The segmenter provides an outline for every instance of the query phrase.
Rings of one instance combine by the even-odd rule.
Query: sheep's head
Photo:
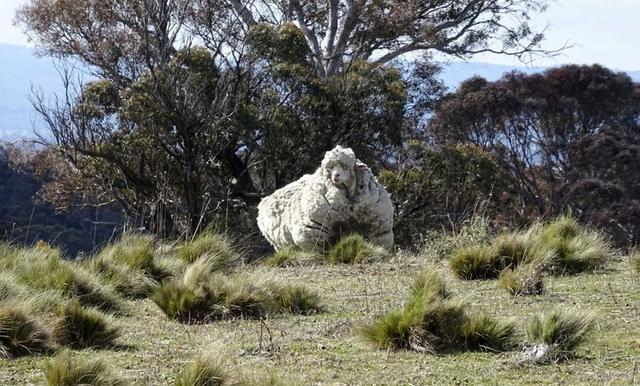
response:
[[[344,148],[340,146],[336,146],[333,150],[326,152],[322,164],[323,175],[335,185],[347,189],[348,191],[353,190],[353,186],[355,185],[355,176],[354,169],[356,162],[356,158],[352,149],[348,148]]]

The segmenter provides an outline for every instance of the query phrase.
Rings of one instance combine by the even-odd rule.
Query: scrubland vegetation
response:
[[[248,264],[231,240],[208,231],[190,241],[168,244],[147,236],[130,235],[81,260],[64,260],[59,251],[42,243],[30,248],[2,245],[0,285],[0,382],[4,384],[95,385],[146,384],[204,385],[227,384],[299,384],[334,381],[353,384],[402,383],[498,382],[504,384],[539,383],[633,383],[633,361],[640,356],[639,335],[632,327],[640,321],[637,312],[640,284],[633,253],[627,258],[610,247],[599,233],[565,217],[510,233],[492,231],[478,218],[456,234],[433,235],[420,253],[385,253],[351,234],[325,254],[285,250],[274,254],[288,254],[288,264],[274,264],[270,255]],[[468,236],[483,233],[488,236],[479,238]],[[35,269],[25,270],[27,260]],[[341,259],[330,257],[337,250]]]

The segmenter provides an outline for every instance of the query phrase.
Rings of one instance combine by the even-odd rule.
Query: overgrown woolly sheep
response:
[[[262,200],[258,207],[258,226],[265,237],[276,250],[286,246],[295,246],[305,249],[323,249],[335,239],[347,233],[356,231],[371,241],[386,247],[393,246],[393,207],[390,196],[375,178],[368,167],[357,160],[354,153],[351,149],[339,146],[326,153],[320,167],[312,174],[305,175],[298,180],[278,190]]]

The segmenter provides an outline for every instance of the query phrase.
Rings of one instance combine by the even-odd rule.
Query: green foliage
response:
[[[8,273],[0,272],[0,303],[6,300],[11,300],[18,299],[26,291],[25,287],[17,283],[17,280],[15,276]]]
[[[523,264],[514,269],[509,268],[501,272],[499,279],[499,285],[508,292],[513,295],[541,295],[544,291],[544,284],[543,280],[544,276],[544,269],[539,265],[533,263],[529,264]]]
[[[100,386],[111,386],[124,385],[125,383],[117,378],[109,372],[103,359],[72,357],[71,353],[65,350],[57,355],[46,363],[43,370],[48,386],[79,386],[83,385]]]
[[[310,252],[303,251],[298,248],[294,246],[287,246],[282,248],[277,251],[271,256],[263,261],[263,264],[273,267],[281,267],[288,266],[292,265],[301,260],[306,259],[312,259],[314,255]]]
[[[483,351],[506,351],[513,347],[513,339],[515,332],[515,327],[513,323],[501,321],[487,314],[482,313],[470,315],[462,328],[462,331],[466,348],[475,349]]]
[[[273,298],[276,304],[276,308],[283,312],[307,315],[323,311],[319,294],[304,286],[298,285],[289,285],[281,286],[276,285],[272,286]]]
[[[125,265],[120,265],[102,258],[95,258],[90,261],[90,268],[105,278],[121,296],[134,299],[147,297],[155,288],[156,282],[139,271],[131,268]]]
[[[424,271],[417,278],[403,309],[389,312],[373,323],[362,328],[361,335],[368,341],[379,348],[386,349],[410,349],[427,353],[447,352],[464,349],[501,351],[508,348],[515,330],[512,324],[499,321],[486,315],[468,315],[464,304],[449,299],[444,281],[436,274],[431,271]]]
[[[266,314],[283,312],[307,314],[321,310],[320,299],[316,293],[302,286],[281,286],[244,274],[240,274],[228,277],[218,274],[211,275],[206,267],[186,271],[182,281],[173,280],[163,282],[151,298],[169,318],[185,323],[200,323],[225,318],[257,318]]]
[[[561,354],[568,355],[573,353],[576,348],[585,341],[587,336],[594,326],[594,320],[593,316],[587,313],[579,311],[564,312],[555,310],[544,314],[536,315],[528,322],[526,330],[527,338],[530,343],[546,344],[555,347]]]
[[[193,288],[189,287],[178,281],[164,281],[156,290],[151,298],[167,317],[183,323],[189,323],[206,322],[213,319],[220,319],[224,314],[221,305],[222,297],[210,291],[208,287]]]
[[[466,144],[437,147],[424,146],[424,141],[417,140],[409,143],[405,157],[411,161],[402,170],[394,171],[389,170],[381,172],[379,179],[395,199],[396,207],[394,225],[394,233],[400,246],[411,247],[420,244],[429,236],[429,230],[454,229],[461,226],[475,213],[480,213],[500,222],[511,221],[515,211],[511,209],[512,182],[501,170],[494,156],[478,146]]]
[[[449,262],[451,269],[461,278],[469,280],[474,279],[491,279],[499,277],[502,272],[506,270],[502,278],[504,287],[513,293],[538,293],[541,289],[541,275],[546,272],[557,274],[572,274],[595,269],[602,266],[613,255],[613,251],[600,233],[586,228],[569,217],[561,217],[545,225],[534,224],[528,231],[507,233],[498,236],[489,244],[459,248],[452,253]],[[531,266],[520,269],[521,266]]]
[[[188,240],[181,243],[176,250],[177,256],[188,263],[192,263],[202,256],[206,254],[216,257],[217,263],[214,270],[222,271],[228,269],[232,265],[237,254],[234,249],[229,239],[225,236],[208,231],[205,231],[192,240]]]
[[[224,384],[229,381],[229,377],[223,361],[218,357],[212,354],[206,355],[199,355],[194,361],[189,363],[177,376],[173,386],[219,386]]]
[[[454,231],[431,230],[424,233],[426,239],[422,248],[424,254],[440,259],[448,258],[454,250],[465,247],[488,243],[491,238],[490,222],[488,218],[479,215],[475,215],[463,221],[461,225]]]
[[[363,263],[366,259],[387,255],[382,248],[373,245],[364,239],[364,237],[358,234],[353,234],[343,237],[334,244],[329,250],[325,257],[325,260],[332,264],[350,264]]]
[[[504,261],[493,254],[492,248],[488,245],[481,245],[459,248],[453,252],[449,261],[449,265],[456,275],[465,280],[482,279],[492,279],[498,277],[501,270],[505,268]]]
[[[635,268],[636,273],[640,274],[640,253],[636,252],[630,256],[630,261],[633,268],[634,270]]]
[[[568,217],[562,217],[544,226],[541,232],[540,239],[541,244],[551,250],[553,254],[552,260],[553,270],[556,274],[570,274],[594,270],[606,263],[613,256],[613,252],[608,243],[600,233],[580,225],[573,219]]]
[[[102,282],[100,277],[92,273],[76,263],[63,260],[58,250],[52,248],[47,245],[41,244],[31,248],[21,248],[16,254],[14,265],[12,269],[20,283],[27,285],[37,291],[59,291],[68,297],[77,299],[82,305],[93,306],[105,311],[113,312],[121,310],[122,306],[120,298],[107,286]]]
[[[0,305],[0,358],[10,359],[26,355],[36,354],[40,354],[49,350],[49,333],[41,324],[27,313],[23,308],[16,305]]]
[[[414,281],[411,289],[410,298],[440,299],[444,299],[448,298],[450,294],[448,292],[445,280],[434,270],[425,269],[420,272]]]
[[[158,267],[155,261],[155,253],[154,242],[151,237],[142,235],[125,235],[120,240],[105,247],[101,251],[94,259],[98,261],[107,262],[119,267],[124,266],[134,271],[138,271],[150,277],[155,280],[161,280],[167,277],[169,274]]]
[[[119,335],[119,328],[109,326],[112,322],[104,315],[98,311],[83,308],[78,302],[73,302],[64,306],[60,312],[59,318],[56,323],[53,329],[53,337],[55,341],[61,345],[71,347],[76,349],[91,348],[105,348],[115,346],[115,340]]]

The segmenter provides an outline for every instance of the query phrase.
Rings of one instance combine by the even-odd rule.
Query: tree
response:
[[[599,136],[606,128],[613,128],[622,135],[637,138],[640,131],[640,88],[625,73],[617,73],[598,65],[588,66],[571,65],[552,69],[540,74],[527,75],[516,72],[507,75],[494,83],[475,77],[463,83],[457,91],[448,95],[439,103],[433,120],[429,122],[429,133],[437,143],[474,143],[492,152],[506,169],[517,179],[524,216],[529,208],[535,208],[536,215],[557,214],[566,209],[563,186],[568,182],[570,150],[582,141]]]
[[[528,23],[530,14],[543,11],[546,7],[546,0],[437,0],[433,1],[393,0],[298,0],[284,1],[262,0],[252,1],[231,0],[227,1],[248,29],[263,23],[270,25],[280,25],[292,22],[303,31],[312,62],[319,76],[323,78],[345,71],[350,63],[367,60],[377,66],[383,65],[405,54],[413,52],[439,52],[463,58],[484,52],[512,55],[522,58],[534,53],[551,53],[539,48],[544,34],[532,30]],[[220,4],[215,0],[210,2]]]

